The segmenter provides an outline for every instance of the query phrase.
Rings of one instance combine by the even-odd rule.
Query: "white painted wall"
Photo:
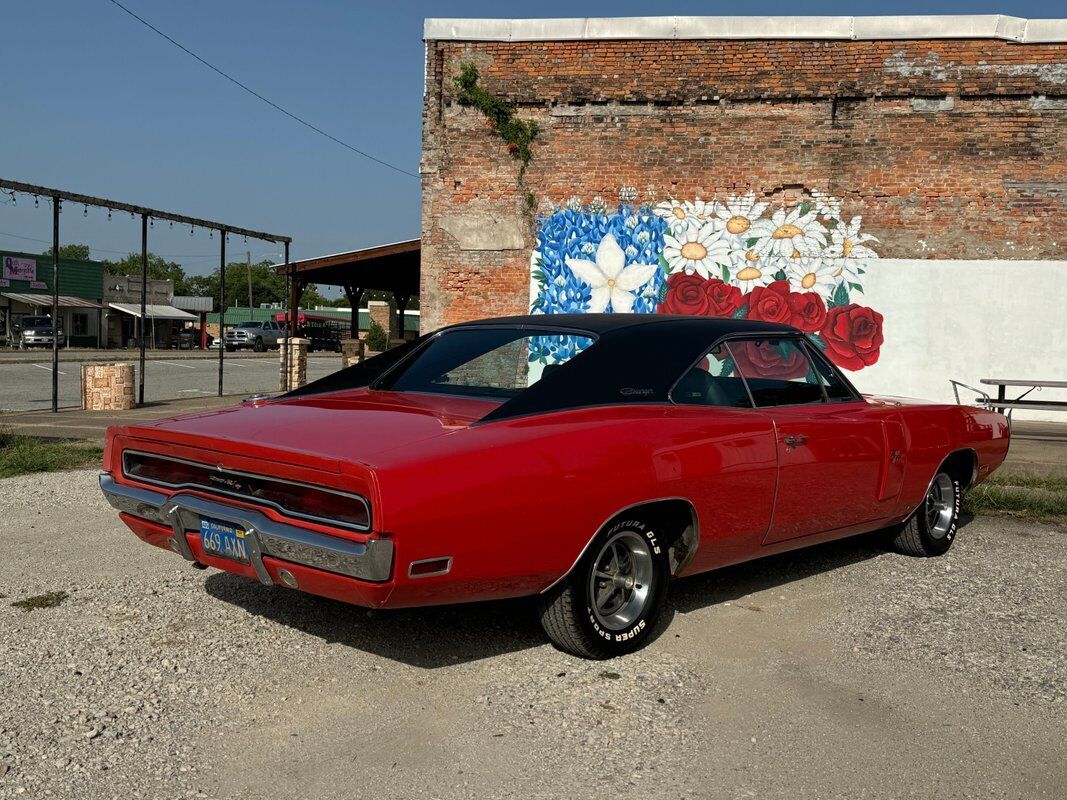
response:
[[[864,277],[864,293],[854,299],[884,315],[884,343],[878,363],[863,370],[847,374],[860,391],[954,402],[949,378],[988,390],[995,397],[996,387],[982,387],[981,378],[1067,380],[1067,261],[880,259],[872,262]],[[1015,412],[1012,419],[1059,421],[1067,424],[1067,412]],[[1067,400],[1067,391],[1046,389],[1028,396],[1034,400]],[[961,393],[961,400],[973,402],[973,393]]]

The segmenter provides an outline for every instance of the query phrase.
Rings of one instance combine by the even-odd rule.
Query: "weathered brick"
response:
[[[525,312],[528,303],[529,255],[535,240],[535,215],[527,210],[526,191],[542,210],[571,196],[617,202],[622,186],[635,186],[640,202],[668,197],[709,198],[750,191],[791,202],[815,188],[843,199],[846,216],[863,215],[864,230],[878,237],[882,257],[1053,259],[1067,258],[1067,136],[1067,46],[984,40],[862,41],[671,41],[427,42],[427,89],[424,109],[422,311],[424,328],[489,315]],[[540,128],[521,189],[518,164],[478,112],[458,105],[453,79],[464,62],[477,63],[483,87],[517,105],[520,117],[535,120]],[[521,250],[465,250],[439,224],[446,216],[472,213],[504,219],[523,216],[527,246]]]

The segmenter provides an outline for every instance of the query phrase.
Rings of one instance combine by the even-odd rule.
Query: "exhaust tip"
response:
[[[299,588],[298,582],[294,575],[288,570],[283,568],[280,569],[278,574],[279,582],[288,588],[295,589]]]

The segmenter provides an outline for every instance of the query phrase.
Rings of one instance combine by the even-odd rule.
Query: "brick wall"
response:
[[[424,119],[422,307],[426,330],[459,320],[526,311],[537,215],[527,209],[526,191],[541,211],[575,196],[617,202],[623,185],[636,188],[639,203],[672,197],[708,199],[747,192],[790,203],[818,189],[842,199],[844,216],[863,215],[863,229],[877,237],[882,258],[1067,259],[1067,45],[1019,44],[997,40],[849,41],[667,41],[476,42],[428,41]],[[518,105],[520,116],[541,126],[522,190],[518,182],[519,165],[477,111],[457,105],[452,78],[466,61],[479,66],[482,86]]]

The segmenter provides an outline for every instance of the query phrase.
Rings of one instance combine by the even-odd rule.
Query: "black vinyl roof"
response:
[[[482,421],[582,407],[619,404],[669,402],[669,393],[675,382],[722,337],[742,334],[799,335],[799,331],[789,326],[741,319],[652,314],[564,314],[511,316],[462,323],[422,337],[366,361],[327,376],[289,393],[289,397],[370,386],[407,358],[427,340],[450,331],[488,327],[501,327],[532,331],[547,329],[556,335],[569,333],[593,335],[597,341],[560,367],[546,372],[535,384],[492,411]]]
[[[577,314],[573,315],[531,315],[501,318],[455,327],[475,327],[480,324],[530,328],[545,327],[591,332],[597,336],[597,342],[486,416],[483,421],[580,407],[637,403],[667,403],[674,383],[721,337],[740,334],[798,334],[797,330],[785,325],[740,319],[651,314]]]

